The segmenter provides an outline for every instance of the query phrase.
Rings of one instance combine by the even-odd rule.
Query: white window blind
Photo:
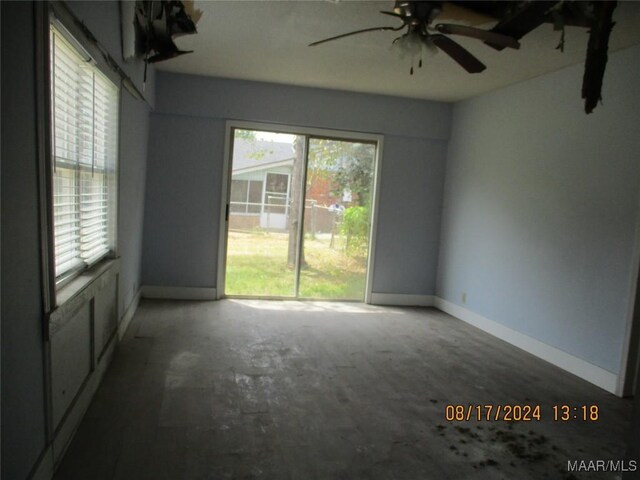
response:
[[[83,55],[53,24],[50,37],[53,174],[53,199],[55,270],[56,279],[60,280],[95,263],[106,256],[114,248],[117,181],[117,131],[118,88],[91,63],[86,60]]]

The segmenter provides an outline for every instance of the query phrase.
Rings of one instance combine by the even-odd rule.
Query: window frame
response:
[[[227,240],[229,229],[229,205],[230,181],[232,177],[232,159],[234,148],[234,133],[235,129],[264,131],[294,135],[304,135],[309,138],[318,136],[323,138],[353,141],[376,144],[376,162],[374,170],[373,190],[371,194],[371,202],[373,209],[369,232],[370,239],[364,302],[366,304],[372,303],[373,291],[373,281],[376,264],[376,255],[378,215],[380,208],[380,186],[384,155],[384,135],[376,133],[369,133],[313,127],[298,126],[289,124],[282,124],[236,120],[226,120],[225,125],[225,137],[224,156],[222,176],[223,180],[220,195],[218,254],[218,259],[226,259],[227,253]],[[224,299],[226,262],[218,262],[216,295],[218,299]],[[303,225],[300,221],[299,232]]]
[[[46,295],[44,304],[46,312],[50,312],[60,304],[60,300],[70,296],[65,287],[76,289],[70,285],[79,277],[103,270],[104,264],[118,257],[118,238],[120,183],[120,127],[123,89],[121,76],[111,68],[98,48],[88,39],[83,29],[77,26],[71,14],[62,7],[50,3],[40,26],[40,35],[42,39],[38,42],[42,49],[38,57],[41,89],[39,126],[42,130],[39,141],[41,153],[41,173],[43,177],[40,182],[42,216],[46,218],[42,221],[43,285]],[[113,85],[116,96],[114,103],[115,124],[113,130],[115,137],[112,144],[114,155],[113,165],[104,167],[105,177],[109,177],[112,184],[106,198],[108,251],[89,262],[84,262],[77,267],[56,277],[54,202],[54,170],[56,161],[53,143],[55,125],[52,120],[54,109],[53,98],[51,27],[53,27],[83,57],[90,63],[94,75],[102,77]],[[76,174],[80,178],[80,168]]]

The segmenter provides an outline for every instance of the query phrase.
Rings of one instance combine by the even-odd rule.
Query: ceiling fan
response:
[[[342,34],[312,43],[308,46],[314,46],[346,37],[363,33],[377,31],[398,31],[406,29],[405,33],[395,39],[393,43],[398,44],[402,52],[409,53],[412,57],[412,63],[410,73],[413,74],[413,57],[420,56],[418,67],[422,66],[422,49],[434,50],[441,49],[469,73],[480,73],[487,67],[466,49],[452,39],[447,35],[458,35],[480,40],[497,49],[501,49],[507,47],[516,49],[520,47],[518,40],[508,35],[465,25],[444,23],[438,23],[434,25],[434,21],[443,11],[443,2],[433,1],[415,1],[397,0],[392,11],[381,11],[380,13],[390,16],[402,21],[402,25],[397,27],[385,26],[366,28]]]

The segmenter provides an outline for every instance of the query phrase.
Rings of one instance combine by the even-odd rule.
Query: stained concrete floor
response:
[[[567,474],[567,461],[585,459],[621,459],[632,405],[435,309],[387,308],[347,303],[282,302],[226,300],[218,302],[143,301],[56,475],[55,479],[278,479],[524,479],[617,478],[603,473]],[[446,422],[446,404],[541,405],[541,422]],[[599,422],[553,422],[551,409],[554,404],[599,405]]]

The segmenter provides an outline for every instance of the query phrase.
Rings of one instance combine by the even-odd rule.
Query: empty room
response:
[[[640,263],[640,2],[579,1],[469,2],[316,0],[312,1],[1,1],[1,477],[8,480],[267,479],[640,479]]]

